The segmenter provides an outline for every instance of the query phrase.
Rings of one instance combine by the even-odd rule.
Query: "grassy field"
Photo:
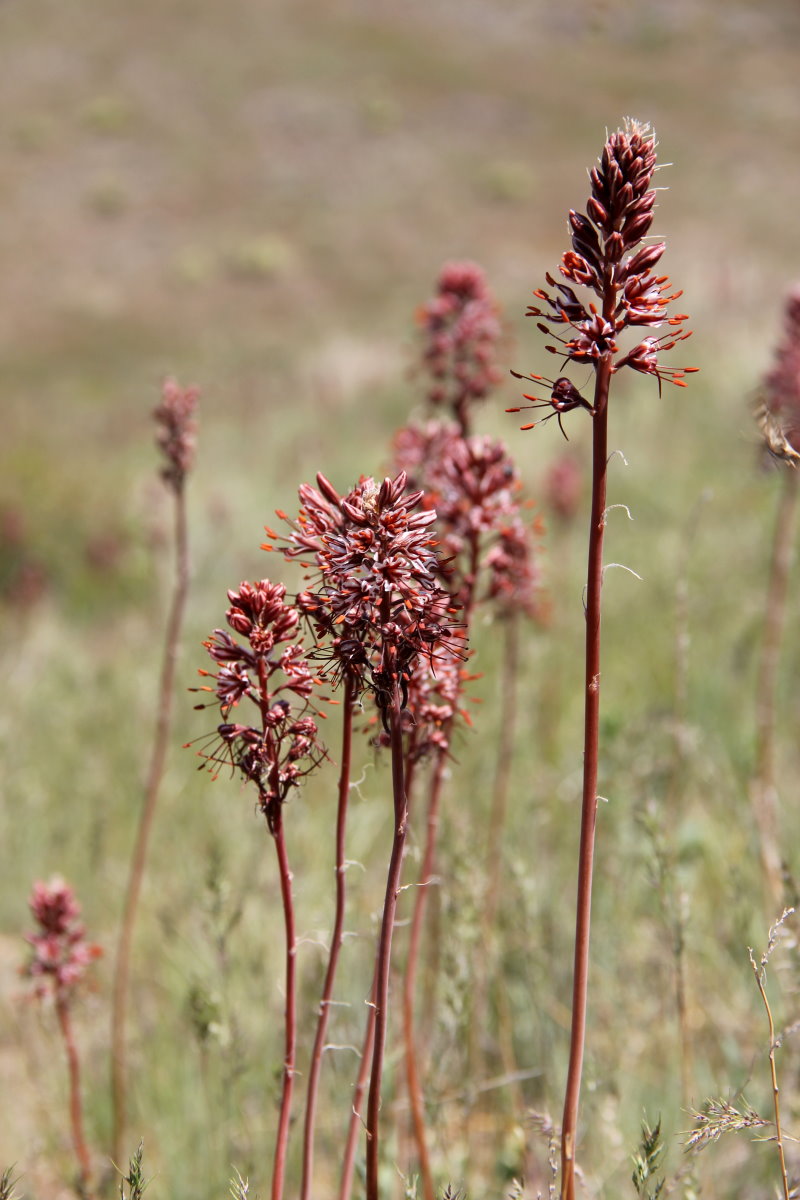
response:
[[[701,368],[684,392],[632,375],[614,393],[612,501],[630,506],[611,515],[605,557],[639,573],[609,572],[604,595],[603,732],[588,1053],[580,1153],[589,1197],[633,1196],[630,1161],[643,1113],[664,1123],[670,1176],[685,1168],[686,1107],[715,1094],[771,1114],[766,1024],[747,958],[777,915],[766,901],[747,789],[753,768],[755,678],[779,470],[762,471],[748,401],[777,340],[784,294],[798,274],[795,222],[800,175],[799,18],[792,4],[519,0],[289,1],[0,2],[0,658],[7,683],[0,724],[4,866],[0,900],[0,1165],[16,1163],[24,1196],[46,1200],[71,1193],[65,1071],[53,1015],[26,1002],[20,976],[31,882],[60,872],[77,888],[91,934],[108,951],[74,1016],[84,1058],[88,1134],[101,1165],[109,1142],[108,1003],[114,939],[149,750],[170,574],[169,499],[158,479],[151,415],[166,373],[201,388],[199,456],[189,487],[193,580],[180,664],[176,723],[137,933],[133,981],[131,1150],[142,1137],[153,1200],[224,1197],[233,1164],[267,1195],[280,1052],[282,931],[271,840],[238,781],[201,776],[181,744],[209,728],[187,693],[204,661],[201,639],[222,622],[228,588],[283,568],[258,548],[276,506],[294,512],[297,485],[321,470],[342,490],[387,466],[391,433],[421,407],[414,377],[414,316],[446,258],[471,258],[483,265],[508,321],[507,367],[544,372],[552,367],[524,307],[566,246],[565,212],[586,202],[586,176],[606,133],[629,114],[654,123],[665,168],[655,231],[669,242],[665,263],[696,332],[674,357]],[[520,393],[510,377],[478,417],[481,430],[506,439],[547,525],[541,563],[552,620],[525,633],[518,745],[497,936],[484,944],[476,905],[498,728],[500,630],[485,622],[474,638],[481,704],[458,746],[447,798],[433,965],[426,972],[432,1137],[437,1177],[477,1197],[502,1196],[524,1175],[529,1198],[548,1191],[547,1148],[529,1110],[560,1115],[567,1050],[582,740],[584,514],[566,528],[546,512],[543,480],[564,446],[554,423],[524,435],[503,411]],[[366,993],[390,820],[387,771],[364,742],[351,834],[353,929],[332,1041],[356,1042]],[[329,923],[335,769],[329,768],[292,801],[286,822],[298,893],[304,1030],[310,1029]],[[771,1196],[778,1179],[774,1147],[739,1134],[707,1150],[672,1194],[713,1198]],[[779,737],[783,849],[797,873],[799,603],[793,586],[780,680]],[[326,1061],[318,1198],[333,1194],[354,1060],[344,1051]],[[397,1054],[389,1052],[387,1194],[403,1195],[402,1173],[413,1173]],[[463,1046],[479,973],[502,980],[503,1003],[491,1009],[486,1075],[474,1078]],[[685,914],[689,1095],[682,1086],[675,1012],[672,922]],[[798,1018],[798,951],[782,943],[769,976],[779,1025]],[[780,1058],[787,1129],[800,1135],[797,1046],[787,1039]],[[578,418],[568,424],[572,448],[588,463],[589,430]],[[525,1078],[483,1090],[512,1061]],[[677,645],[690,635],[685,678]]]

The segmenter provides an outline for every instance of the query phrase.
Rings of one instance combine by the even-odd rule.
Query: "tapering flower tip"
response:
[[[800,459],[800,283],[790,290],[785,301],[783,335],[774,353],[772,364],[763,381],[756,414],[766,449],[772,455],[795,467]]]
[[[54,877],[49,883],[35,882],[29,901],[29,907],[38,927],[36,932],[24,937],[33,949],[33,955],[22,972],[36,981],[36,995],[44,995],[49,984],[55,993],[62,994],[78,983],[90,963],[102,955],[102,948],[85,940],[85,926],[79,920],[80,908],[72,888],[59,877]]]
[[[502,332],[496,303],[488,286],[483,270],[475,262],[446,262],[440,271],[435,296],[419,309],[418,319],[423,331],[422,366],[430,381],[427,396],[430,405],[449,407],[463,425],[471,402],[485,398],[502,377],[496,359],[498,345]]]
[[[161,470],[162,477],[176,492],[183,487],[185,477],[193,463],[195,450],[197,425],[194,416],[196,411],[199,393],[196,388],[182,389],[173,378],[167,378],[163,385],[161,402],[152,413],[158,425],[156,440],[166,459],[166,464]]]
[[[652,224],[656,193],[651,184],[656,165],[656,140],[649,126],[628,119],[624,127],[608,137],[598,164],[589,172],[592,191],[583,214],[572,209],[569,215],[571,246],[561,257],[560,272],[566,283],[557,282],[550,273],[546,277],[548,287],[533,292],[537,303],[529,307],[526,314],[538,318],[538,328],[556,340],[545,349],[562,358],[597,369],[610,361],[612,373],[625,367],[657,377],[660,392],[662,381],[684,386],[684,376],[696,368],[662,368],[659,356],[690,336],[690,331],[684,329],[685,313],[670,315],[667,307],[681,296],[680,291],[670,293],[669,277],[653,273],[665,250],[664,242],[641,244]],[[621,352],[619,338],[626,329],[669,327],[669,332],[658,336],[648,335],[630,350]],[[572,285],[584,287],[595,293],[599,302],[583,302]],[[550,405],[557,414],[568,410],[557,405],[555,394],[550,400],[535,398],[535,406]],[[583,407],[593,413],[590,404],[571,404],[571,408]],[[565,337],[554,330],[565,327]]]

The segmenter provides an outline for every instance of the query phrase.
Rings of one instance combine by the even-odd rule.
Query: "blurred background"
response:
[[[566,210],[583,207],[605,135],[629,115],[655,126],[663,172],[654,232],[669,245],[664,260],[695,334],[669,361],[702,368],[686,391],[620,378],[611,419],[612,499],[632,509],[610,521],[606,555],[641,574],[611,573],[605,595],[604,769],[598,897],[586,1150],[592,1195],[625,1193],[642,1110],[663,1115],[676,1165],[687,1126],[676,1069],[670,931],[649,881],[653,846],[631,814],[659,800],[665,720],[675,710],[676,637],[691,635],[683,719],[691,734],[680,810],[652,818],[674,852],[674,892],[686,906],[695,1102],[752,1084],[753,1104],[768,1103],[763,1031],[745,947],[764,943],[768,925],[746,787],[752,764],[754,674],[778,473],[763,473],[748,404],[779,336],[784,293],[800,274],[796,233],[800,176],[800,10],[793,2],[460,0],[226,0],[0,0],[0,659],[6,683],[0,723],[2,811],[0,1075],[5,1079],[0,1164],[17,1162],[26,1196],[60,1196],[70,1176],[62,1054],[50,1019],[19,999],[30,884],[59,871],[77,886],[91,933],[108,951],[76,1021],[86,1050],[87,1124],[98,1154],[108,1138],[106,1023],[112,945],[147,758],[171,569],[169,499],[158,476],[151,415],[166,374],[201,390],[198,460],[189,487],[194,582],[180,665],[176,728],[137,937],[134,1144],[143,1135],[154,1196],[224,1196],[232,1160],[265,1193],[280,1004],[268,956],[280,961],[280,933],[270,841],[237,782],[200,776],[179,746],[209,724],[182,699],[204,661],[200,640],[223,619],[226,588],[283,568],[258,549],[276,506],[294,512],[297,484],[321,470],[340,488],[387,468],[391,433],[420,407],[414,320],[445,259],[470,258],[484,267],[506,321],[508,367],[557,374],[525,307],[566,246]],[[516,1059],[528,1075],[517,1108],[495,1094],[477,1175],[487,1196],[535,1165],[526,1105],[559,1113],[565,1054],[581,746],[583,515],[573,529],[548,517],[543,482],[565,445],[554,422],[525,435],[505,412],[521,388],[510,377],[477,418],[481,430],[507,439],[547,526],[541,565],[554,616],[548,629],[532,629],[524,660],[524,749],[516,759],[504,932]],[[475,665],[484,672],[481,723],[463,743],[453,781],[449,934],[465,953],[450,969],[449,985],[470,989],[470,829],[462,813],[482,810],[497,724],[493,671],[499,643],[491,628]],[[330,779],[299,801],[294,857],[306,927],[327,930]],[[787,854],[797,860],[797,640],[784,646],[780,718]],[[769,1149],[745,1144],[709,1174],[704,1196],[746,1195],[774,1169]],[[355,858],[383,839],[382,776],[365,750],[368,785],[353,828]],[[437,1170],[456,1184],[475,1178],[461,1124],[439,1114]],[[335,1165],[345,1062],[320,1157]],[[566,425],[576,454],[587,450],[588,428],[577,413]],[[378,879],[358,902],[367,931]],[[440,1036],[458,1043],[458,1005]],[[464,1084],[455,1060],[441,1093]],[[217,1022],[196,1016],[207,1002]]]

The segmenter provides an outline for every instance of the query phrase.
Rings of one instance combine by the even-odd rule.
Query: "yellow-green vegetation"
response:
[[[131,971],[130,1154],[142,1139],[152,1200],[225,1197],[233,1168],[266,1196],[281,1063],[282,925],[273,847],[248,793],[224,773],[212,784],[181,744],[208,731],[211,717],[191,709],[204,636],[223,621],[227,590],[244,579],[300,577],[258,548],[276,507],[295,512],[297,484],[322,470],[340,491],[387,466],[391,434],[421,402],[412,374],[414,314],[447,257],[480,261],[509,322],[508,367],[556,374],[523,310],[566,244],[564,213],[585,201],[584,168],[626,113],[653,123],[660,141],[658,234],[669,243],[663,267],[682,288],[695,335],[678,356],[702,372],[659,398],[652,379],[619,378],[611,413],[609,503],[629,506],[609,513],[605,559],[637,571],[608,570],[604,585],[602,728],[588,1040],[579,1152],[588,1196],[634,1196],[630,1175],[645,1112],[666,1146],[658,1168],[683,1196],[766,1196],[778,1178],[774,1147],[734,1134],[686,1167],[680,1136],[709,1095],[770,1120],[772,1093],[747,945],[764,946],[770,922],[748,789],[753,763],[755,680],[778,471],[762,471],[748,400],[777,339],[784,291],[797,278],[797,12],[787,3],[492,0],[327,3],[323,0],[140,0],[0,1],[0,412],[0,618],[3,882],[0,891],[0,1170],[13,1163],[19,1194],[38,1200],[61,1195],[71,1176],[65,1077],[54,1019],[20,997],[30,884],[60,872],[77,890],[91,938],[107,949],[72,1017],[83,1055],[86,1131],[101,1172],[109,1138],[108,1008],[113,949],[150,744],[171,565],[169,497],[158,478],[151,415],[166,373],[200,388],[198,461],[188,485],[193,579],[180,662],[174,734],[147,871]],[[445,808],[434,918],[421,985],[432,1154],[437,1178],[474,1196],[505,1196],[524,1177],[527,1198],[549,1186],[547,1112],[559,1121],[568,1042],[581,760],[585,508],[568,527],[549,516],[541,499],[548,467],[565,449],[555,422],[523,435],[503,409],[520,401],[513,379],[477,415],[479,429],[506,438],[547,524],[542,561],[553,614],[547,627],[530,626],[521,657],[520,720],[497,930],[484,942],[478,909],[499,711],[500,629],[477,625],[474,729],[460,736]],[[329,1040],[342,1048],[359,1044],[391,824],[389,770],[362,739],[350,822],[348,930]],[[291,802],[285,817],[300,929],[300,1049],[308,1054],[331,917],[336,765],[327,766]],[[798,862],[799,581],[793,579],[780,679],[778,753],[789,905]],[[320,1103],[316,1197],[334,1196],[356,1059],[347,1047],[326,1054]],[[399,1045],[390,1041],[386,1073],[386,1195],[414,1194]],[[778,1030],[799,1017],[797,951],[780,947],[771,963],[771,1001]],[[800,1134],[796,1043],[780,1047],[782,1121],[786,1135]],[[490,975],[488,1019],[475,1044],[467,1030],[478,975]],[[573,449],[586,460],[590,430],[579,412],[566,424]],[[678,959],[685,982],[682,1049],[675,990]],[[800,1173],[796,1145],[786,1137],[789,1180]],[[335,758],[339,720],[333,711],[324,732]],[[118,1190],[109,1165],[103,1196]]]

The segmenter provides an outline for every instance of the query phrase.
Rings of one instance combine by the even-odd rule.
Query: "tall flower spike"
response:
[[[553,340],[545,349],[567,362],[593,368],[595,389],[589,402],[566,374],[551,382],[538,375],[517,376],[550,384],[550,396],[527,395],[532,411],[548,410],[544,420],[556,417],[566,438],[561,416],[577,409],[585,409],[592,418],[592,489],[585,604],[584,752],[569,1064],[566,1083],[561,1138],[561,1200],[574,1200],[579,1104],[586,1035],[593,864],[597,816],[601,677],[601,602],[608,463],[608,412],[611,380],[624,366],[656,378],[660,392],[664,380],[684,387],[684,376],[692,369],[662,367],[659,356],[689,336],[683,314],[670,315],[668,306],[682,294],[669,291],[669,278],[654,273],[664,251],[664,242],[644,243],[652,223],[656,194],[651,185],[656,166],[656,141],[649,127],[628,119],[624,127],[607,138],[598,164],[590,171],[591,191],[585,213],[569,212],[571,247],[562,255],[560,270],[564,283],[547,274],[547,287],[537,290],[527,314],[538,318],[537,327]],[[638,339],[630,350],[621,343],[630,330]],[[582,299],[576,287],[594,294],[595,299]]]
[[[434,407],[449,407],[464,433],[468,431],[470,403],[485,398],[501,378],[496,356],[501,330],[496,305],[481,268],[475,262],[446,262],[440,272],[435,296],[419,309],[418,318],[423,333],[422,366],[429,379],[427,400]]]
[[[609,362],[612,374],[626,367],[657,378],[660,393],[663,381],[685,387],[684,376],[697,368],[671,368],[661,365],[660,356],[691,335],[684,327],[685,314],[669,314],[669,305],[683,294],[679,291],[669,292],[669,277],[653,273],[665,250],[664,242],[642,244],[652,224],[656,193],[651,185],[656,166],[656,140],[649,127],[628,119],[624,128],[609,136],[598,164],[590,172],[592,190],[584,213],[569,211],[571,248],[563,253],[560,268],[565,284],[546,274],[547,287],[533,292],[537,303],[529,307],[526,315],[538,318],[537,327],[556,341],[545,349],[567,361],[596,368]],[[513,408],[509,412],[550,410],[544,421],[572,410],[582,407],[594,416],[595,409],[565,375],[553,382],[550,396],[526,395],[531,404]],[[666,331],[658,335],[648,334],[627,351],[620,346],[621,334],[639,327]],[[594,292],[600,304],[582,300],[572,285]],[[512,375],[538,383],[547,382],[542,375]],[[534,428],[538,420],[522,428]]]

